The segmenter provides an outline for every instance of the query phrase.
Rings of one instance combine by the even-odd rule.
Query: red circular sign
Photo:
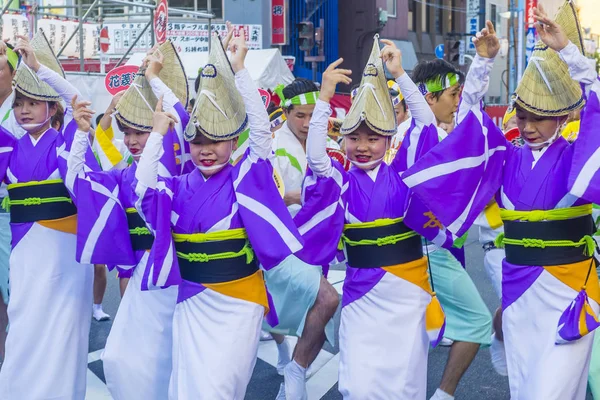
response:
[[[155,12],[154,21],[154,30],[156,38],[156,41],[160,44],[164,43],[167,39],[167,23],[168,17],[167,4],[167,0],[161,0],[158,5]]]
[[[258,90],[262,100],[265,107],[267,109],[271,101],[271,94],[267,91],[263,89],[259,88]]]
[[[108,52],[110,45],[110,40],[109,38],[108,27],[103,27],[100,32],[100,36],[99,40],[101,52],[105,53]]]
[[[132,83],[140,67],[133,65],[125,65],[112,70],[106,75],[105,80],[105,86],[108,92],[112,95],[116,94],[127,89]]]
[[[344,153],[340,150],[331,148],[327,148],[326,151],[329,157],[339,162],[347,172],[350,169],[351,165],[350,161],[349,161]]]

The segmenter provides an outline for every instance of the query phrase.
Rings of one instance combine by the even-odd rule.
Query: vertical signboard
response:
[[[535,28],[535,20],[533,11],[534,7],[537,7],[537,0],[526,0],[525,16],[527,32],[526,35],[526,63],[528,63],[536,43],[537,36]]]
[[[287,45],[287,23],[286,0],[271,0],[271,45]]]
[[[475,36],[479,30],[479,10],[480,0],[467,0],[466,9],[466,32],[471,36]],[[466,49],[467,53],[475,54],[475,46],[472,42],[469,37],[467,41],[467,45]]]

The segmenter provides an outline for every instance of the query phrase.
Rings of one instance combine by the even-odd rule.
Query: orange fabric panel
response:
[[[265,315],[268,313],[269,309],[267,294],[262,270],[260,270],[247,277],[232,281],[220,283],[206,284],[201,284],[204,286],[221,294],[235,298],[252,302],[262,305],[265,309]]]

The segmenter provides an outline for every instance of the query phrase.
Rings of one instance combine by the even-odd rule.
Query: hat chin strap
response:
[[[557,120],[557,127],[555,132],[550,138],[543,142],[539,143],[531,143],[526,140],[523,141],[533,150],[541,150],[542,148],[547,146],[551,144],[558,138],[560,131],[560,125]]]
[[[383,161],[385,157],[385,154],[384,157],[383,157],[363,163],[353,160],[348,159],[352,164],[362,169],[372,169]]]
[[[39,123],[34,123],[22,124],[20,125],[25,131],[30,132],[35,131],[43,127],[51,118],[49,114],[49,107],[48,102],[45,102],[46,106],[46,109],[47,117],[43,122]]]

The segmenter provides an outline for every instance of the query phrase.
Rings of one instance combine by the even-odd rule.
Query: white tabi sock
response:
[[[278,353],[278,357],[277,370],[279,375],[284,375],[284,369],[287,364],[291,361],[290,355],[289,344],[285,338],[281,344],[277,344]]]
[[[454,400],[454,396],[451,395],[438,388],[434,394],[430,399],[431,400]]]
[[[293,359],[284,369],[285,392],[286,400],[307,400],[306,385],[306,368],[302,367]]]
[[[110,315],[109,315],[104,312],[102,308],[102,304],[93,304],[93,317],[98,321],[105,321],[110,319]]]

